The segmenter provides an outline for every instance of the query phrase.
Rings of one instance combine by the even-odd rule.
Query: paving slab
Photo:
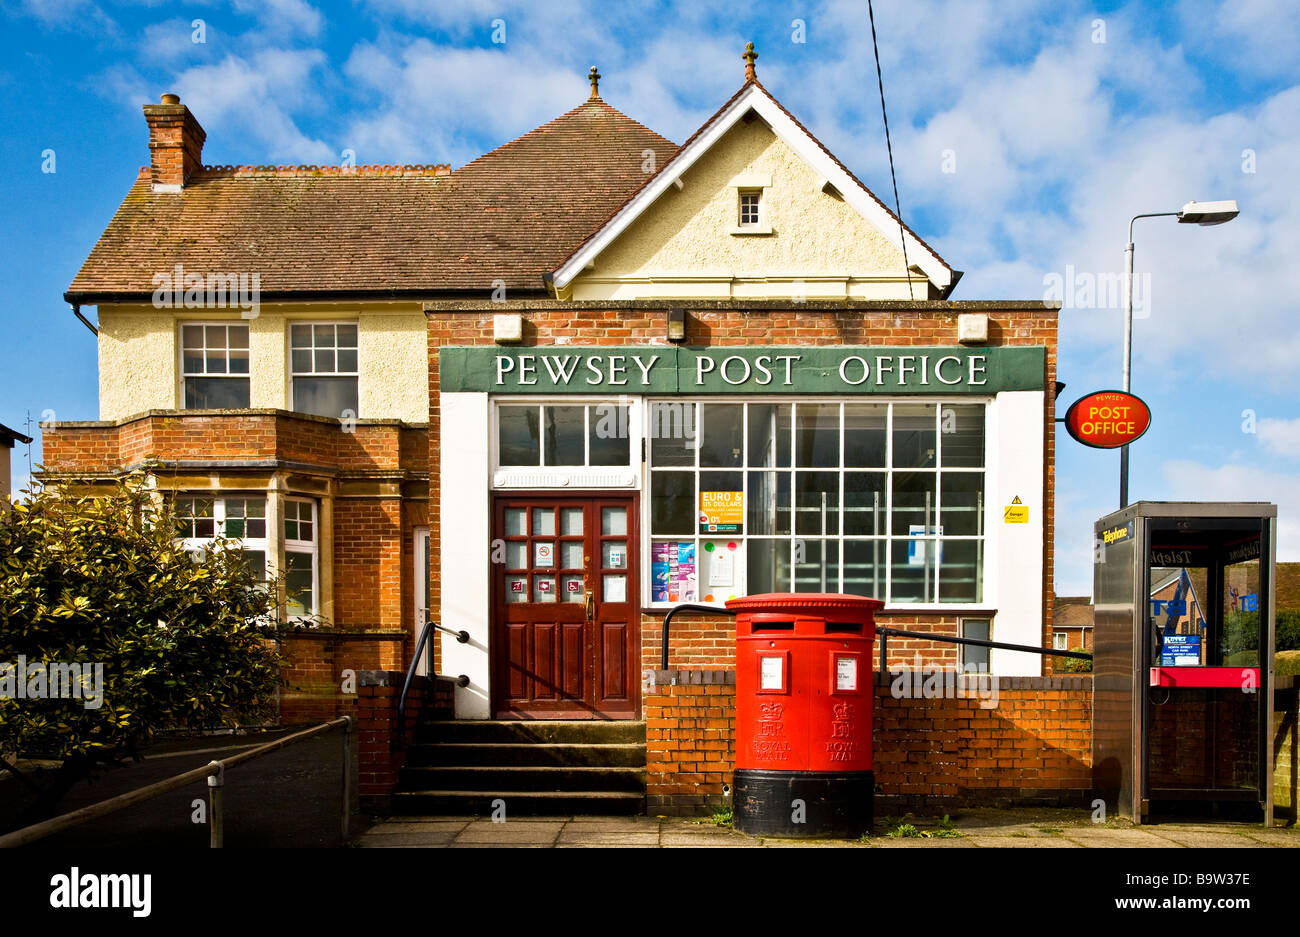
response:
[[[1068,829],[1061,835],[1086,847],[1099,848],[1179,848],[1179,844],[1161,838],[1145,831],[1134,829],[1110,829],[1102,827],[1095,829]]]
[[[1165,839],[1179,846],[1203,848],[1262,848],[1262,844],[1244,835],[1219,831],[1189,830],[1168,830],[1156,828],[1150,831],[1152,835]]]
[[[429,847],[440,847],[452,844],[458,832],[454,830],[444,830],[419,833],[407,832],[378,834],[365,834],[356,841],[356,845],[365,848],[390,848],[402,846]]]
[[[608,832],[577,829],[569,826],[560,833],[556,844],[623,845],[658,845],[660,833],[658,829],[647,832]]]
[[[422,822],[388,822],[377,824],[368,830],[365,835],[383,836],[388,835],[411,833],[424,834],[435,834],[447,832],[458,833],[464,830],[471,821],[467,820],[443,820],[432,819]]]
[[[1079,844],[1057,836],[1050,836],[1024,837],[965,834],[963,838],[967,840],[974,846],[985,848],[1082,848]]]
[[[956,838],[915,838],[893,837],[871,837],[871,846],[882,848],[975,848],[966,836]]]
[[[660,837],[660,845],[666,847],[697,848],[757,848],[767,844],[740,834],[730,835],[698,835],[664,831]]]

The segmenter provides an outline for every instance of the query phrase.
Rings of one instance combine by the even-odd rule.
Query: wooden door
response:
[[[632,495],[502,495],[495,498],[493,540],[499,549],[493,559],[493,710],[498,718],[636,718],[639,704],[639,599],[636,498]]]

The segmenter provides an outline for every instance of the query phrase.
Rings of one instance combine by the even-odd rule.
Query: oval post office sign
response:
[[[1133,442],[1146,432],[1151,422],[1151,411],[1142,399],[1132,394],[1120,391],[1107,390],[1092,393],[1081,398],[1071,405],[1066,414],[1064,421],[1068,433],[1081,444],[1096,448],[1117,448]]]

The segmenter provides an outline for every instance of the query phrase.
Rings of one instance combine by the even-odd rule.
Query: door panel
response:
[[[504,544],[493,565],[493,709],[498,717],[571,718],[635,718],[638,712],[639,627],[636,496],[542,495],[500,495],[494,503],[494,537]]]

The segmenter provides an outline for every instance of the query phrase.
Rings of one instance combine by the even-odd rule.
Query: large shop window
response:
[[[771,592],[841,592],[882,598],[890,604],[980,604],[984,567],[985,404],[979,403],[850,402],[712,403],[652,402],[648,414],[651,603],[722,602],[735,595]]]
[[[629,407],[625,403],[503,405],[498,408],[498,465],[502,467],[566,467],[629,466],[630,460]]]
[[[185,324],[181,326],[182,349],[182,368],[184,387],[184,405],[186,409],[244,409],[250,407],[249,356],[249,327],[245,324]]]
[[[359,413],[358,368],[358,326],[354,323],[335,323],[313,324],[294,323],[290,329],[293,409],[298,412],[340,419],[355,418]]]

